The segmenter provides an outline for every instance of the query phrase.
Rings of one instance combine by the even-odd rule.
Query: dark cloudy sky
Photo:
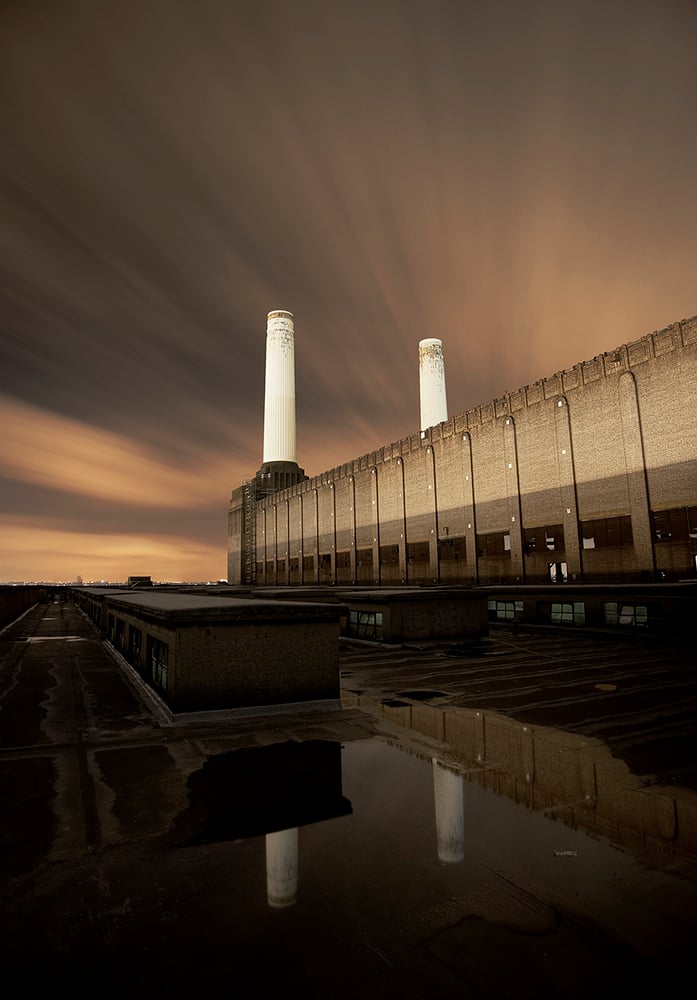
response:
[[[697,2],[691,0],[201,0],[0,0],[0,579],[121,579],[146,572],[156,580],[205,580],[225,577],[226,511],[230,492],[261,463],[266,312],[281,307],[296,315],[298,461],[312,475],[418,430],[418,340],[436,336],[444,341],[449,410],[452,415],[697,312]]]

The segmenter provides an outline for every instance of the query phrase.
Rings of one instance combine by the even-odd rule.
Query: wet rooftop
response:
[[[308,617],[308,603],[289,600],[273,602],[267,600],[238,597],[220,597],[207,594],[141,590],[133,591],[95,590],[90,591],[99,596],[107,596],[122,605],[129,605],[136,609],[180,615],[189,618],[219,617],[228,619],[290,615]],[[336,608],[313,603],[309,606],[311,613],[329,618],[336,618]]]
[[[251,981],[260,996],[280,988],[309,997],[586,997],[590,991],[676,989],[689,966],[697,922],[696,682],[691,649],[665,641],[501,628],[479,642],[411,644],[389,647],[341,641],[342,709],[237,718],[218,712],[164,720],[73,605],[61,602],[38,607],[0,635],[0,780],[3,798],[0,929],[5,945],[5,974],[20,973],[24,986],[47,985],[142,995],[155,989],[238,989]]]

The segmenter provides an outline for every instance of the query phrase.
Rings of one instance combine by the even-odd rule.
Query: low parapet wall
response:
[[[37,603],[46,600],[48,592],[45,587],[37,585],[0,585],[0,629],[8,625]]]

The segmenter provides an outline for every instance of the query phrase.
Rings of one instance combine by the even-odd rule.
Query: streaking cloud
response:
[[[0,474],[28,483],[114,502],[166,508],[189,508],[210,503],[220,496],[228,464],[226,457],[215,453],[192,456],[187,464],[178,467],[165,462],[143,445],[122,436],[0,397],[0,426],[4,427],[0,447]]]

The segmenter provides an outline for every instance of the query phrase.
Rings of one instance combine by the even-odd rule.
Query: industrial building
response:
[[[261,586],[335,585],[340,586],[483,585],[675,580],[694,577],[697,569],[697,316],[681,321],[461,413],[448,417],[441,341],[431,339],[420,342],[421,430],[309,479],[297,464],[295,450],[293,314],[276,310],[268,315],[264,445],[263,465],[254,478],[233,490],[228,515],[228,582]]]
[[[267,601],[163,590],[134,594],[124,589],[75,587],[70,590],[72,600],[94,624],[112,648],[172,713],[207,711],[218,709],[281,709],[288,706],[337,707],[339,703],[339,670],[338,649],[340,608],[324,604],[283,601]]]

